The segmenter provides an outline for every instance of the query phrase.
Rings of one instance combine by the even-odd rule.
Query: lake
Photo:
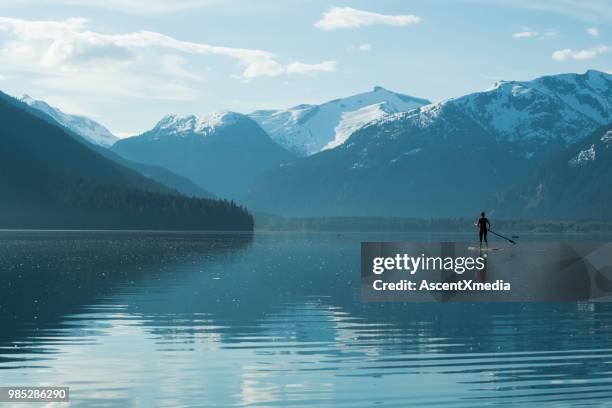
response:
[[[69,386],[72,406],[163,407],[205,406],[304,407],[404,407],[408,406],[473,407],[497,405],[530,406],[612,406],[612,305],[608,303],[362,303],[360,297],[360,241],[432,241],[472,239],[462,234],[324,233],[262,233],[248,234],[108,232],[36,232],[0,231],[0,386]]]

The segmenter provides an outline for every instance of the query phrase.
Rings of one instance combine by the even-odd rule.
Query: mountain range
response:
[[[189,196],[203,198],[215,198],[214,194],[207,191],[189,179],[178,175],[163,167],[129,161],[109,150],[110,146],[120,139],[115,136],[107,129],[96,121],[82,116],[65,113],[43,101],[34,99],[25,94],[20,100],[29,106],[47,115],[54,121],[66,128],[69,134],[74,134],[76,140],[87,142],[88,146],[102,155],[109,159],[134,170],[143,175],[183,194]]]
[[[189,195],[210,194],[236,200],[257,212],[298,217],[327,216],[402,216],[428,218],[463,217],[486,211],[498,217],[543,218],[611,218],[612,213],[606,204],[612,196],[610,144],[610,125],[612,121],[612,75],[590,69],[585,74],[565,74],[545,76],[529,81],[499,81],[486,90],[434,103],[381,88],[317,105],[301,105],[285,110],[256,111],[249,115],[224,111],[201,115],[166,115],[150,130],[140,135],[116,141],[111,146],[87,143],[95,152],[118,165],[134,170],[156,185]],[[66,120],[66,127],[77,133],[80,128]],[[196,188],[205,193],[185,193]],[[87,136],[81,133],[79,139],[87,141]]]
[[[369,123],[356,131],[340,146],[300,159],[273,172],[253,186],[246,202],[251,209],[289,216],[375,215],[426,217],[460,217],[486,210],[501,216],[519,214],[526,216],[540,214],[534,210],[519,209],[520,203],[513,203],[513,209],[500,205],[505,194],[520,189],[543,164],[565,154],[572,154],[578,143],[612,121],[612,76],[599,71],[589,71],[584,74],[567,74],[541,77],[532,81],[516,81],[500,82],[488,90],[431,104],[406,112],[389,115]],[[589,215],[586,207],[580,213],[559,211],[557,217],[572,217]],[[609,189],[610,178],[590,180],[597,188]]]
[[[187,229],[252,230],[253,219],[245,209],[226,201],[190,198],[101,155],[87,143],[78,140],[76,136],[45,113],[0,92],[0,227],[5,228],[58,228]]]
[[[245,115],[233,112],[213,112],[203,116],[189,115],[167,115],[158,122],[154,128],[140,135],[118,141],[110,149],[125,158],[136,162],[165,167],[175,173],[188,178],[220,197],[242,200],[246,195],[250,187],[256,180],[294,158],[293,154],[274,142],[268,135],[254,120]]]

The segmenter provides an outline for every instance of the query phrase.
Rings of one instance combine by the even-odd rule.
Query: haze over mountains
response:
[[[266,173],[293,159],[294,155],[273,141],[260,127],[256,122],[245,115],[232,112],[214,112],[200,117],[193,115],[184,116],[176,115],[169,115],[161,119],[153,129],[141,135],[121,140],[112,146],[112,150],[127,159],[142,163],[162,166],[180,175],[188,177],[220,197],[236,199],[243,199],[252,184]]]
[[[0,93],[0,228],[62,228],[181,229],[250,230],[253,226],[252,217],[247,211],[229,202],[185,197],[177,192],[107,158],[100,154],[88,144],[80,141],[64,127],[57,124],[52,118],[20,101]]]
[[[607,204],[612,196],[612,173],[608,127],[612,122],[612,75],[592,70],[582,74],[567,74],[546,76],[529,81],[500,81],[487,90],[434,103],[389,91],[382,88],[317,105],[300,105],[286,110],[256,111],[249,115],[232,112],[214,112],[204,115],[166,115],[152,129],[140,135],[115,142],[109,149],[94,146],[102,155],[183,193],[202,187],[220,197],[235,199],[255,211],[286,216],[401,216],[431,218],[472,216],[483,209],[499,217],[542,218],[612,218],[612,213]],[[180,187],[184,182],[193,183],[190,187]],[[170,178],[163,180],[160,171]]]
[[[610,205],[612,201],[612,124],[598,129],[589,136],[572,145],[566,150],[541,164],[533,174],[524,183],[508,192],[500,201],[500,210],[515,217],[548,218],[582,218],[609,219],[611,215]]]
[[[611,121],[612,115],[612,76],[601,72],[589,71],[583,75],[572,74],[549,76],[526,82],[503,82],[488,90],[424,106],[418,109],[389,116],[373,122],[358,130],[341,146],[300,160],[281,168],[253,187],[246,203],[253,209],[291,216],[384,215],[426,217],[450,217],[463,216],[484,210],[499,211],[498,200],[507,190],[523,183],[540,165]],[[604,188],[610,188],[611,183],[600,179],[590,181]],[[510,212],[506,207],[505,215],[521,213],[528,216],[530,212],[515,208]],[[587,214],[587,209],[579,214],[565,212],[557,216],[572,217]]]
[[[213,194],[205,190],[189,179],[178,175],[163,167],[134,162],[125,159],[109,150],[110,146],[119,139],[102,125],[95,121],[85,117],[65,113],[43,101],[33,99],[25,94],[20,100],[33,108],[42,112],[77,136],[77,140],[83,140],[88,143],[93,150],[107,158],[124,166],[132,169],[143,175],[183,194],[189,196],[204,198],[214,198]]]

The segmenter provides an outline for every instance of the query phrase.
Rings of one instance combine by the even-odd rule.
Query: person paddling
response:
[[[479,228],[479,232],[480,246],[482,247],[483,238],[484,238],[485,244],[488,249],[487,233],[490,228],[490,223],[488,219],[485,215],[485,212],[482,212],[480,217],[474,225],[478,228]]]

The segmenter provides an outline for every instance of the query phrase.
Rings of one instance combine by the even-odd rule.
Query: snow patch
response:
[[[391,160],[390,159],[390,164],[393,164],[408,156],[412,156],[422,152],[423,148],[418,147],[420,148],[414,148],[408,151],[401,154],[395,158]]]
[[[65,113],[41,100],[36,100],[28,95],[24,95],[20,100],[33,108],[43,112],[49,116],[58,123],[74,132],[91,143],[105,147],[111,147],[119,138],[114,135],[102,125],[84,116],[76,115]]]
[[[602,136],[600,140],[608,147],[609,144],[612,144],[612,130],[609,130]]]
[[[533,158],[535,154],[535,152],[525,152],[521,154],[521,158],[522,157],[529,160]]]
[[[596,157],[596,152],[594,143],[587,149],[583,150],[578,153],[576,157],[572,158],[569,162],[570,166],[574,167],[588,163],[586,162],[594,161]]]
[[[334,129],[335,135],[335,139],[324,146],[322,150],[332,149],[342,144],[356,131],[368,123],[378,119],[388,114],[395,109],[393,107],[389,107],[387,102],[382,102],[377,104],[369,105],[355,111],[342,112],[340,122]]]
[[[180,115],[172,114],[164,116],[153,129],[155,131],[164,131],[164,133],[176,136],[186,136],[192,134],[197,134],[203,136],[207,136],[213,133],[220,127],[231,125],[237,122],[241,115],[236,113],[224,111],[215,111],[202,116],[192,115]]]

